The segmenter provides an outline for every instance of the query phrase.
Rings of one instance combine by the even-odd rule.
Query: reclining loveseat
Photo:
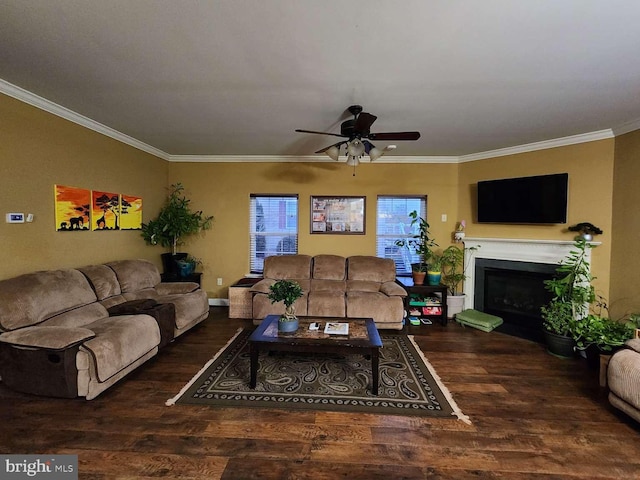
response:
[[[158,353],[159,345],[165,345],[206,318],[209,311],[207,295],[195,282],[162,283],[156,266],[146,260],[125,260],[73,269],[35,272],[0,281],[0,378],[7,387],[26,393],[70,398],[80,396],[91,400]]]
[[[272,304],[268,298],[270,286],[280,279],[294,280],[301,285],[304,295],[294,303],[296,314],[304,316],[359,318],[373,318],[378,329],[402,329],[404,313],[403,299],[407,294],[405,289],[395,281],[396,275],[394,260],[370,256],[357,256],[345,257],[334,255],[319,255],[313,256],[299,254],[267,257],[264,262],[263,279],[251,287],[252,296],[252,317],[256,325],[268,314],[280,314],[285,311],[282,302]]]

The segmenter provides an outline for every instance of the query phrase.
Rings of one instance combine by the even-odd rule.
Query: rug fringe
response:
[[[427,359],[424,354],[416,343],[412,334],[407,336],[412,343],[416,350],[420,355],[425,364],[447,400],[450,404],[453,410],[452,415],[454,415],[460,420],[469,425],[473,424],[472,423],[469,417],[462,412],[453,398],[448,388],[444,384],[437,373],[434,368]]]
[[[204,372],[219,356],[240,334],[244,330],[241,328],[239,328],[233,337],[206,363],[180,391],[177,395],[172,398],[168,399],[165,403],[166,406],[173,406],[176,402],[188,389]]]

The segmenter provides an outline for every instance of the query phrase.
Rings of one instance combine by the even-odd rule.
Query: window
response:
[[[377,219],[376,256],[383,258],[390,258],[394,260],[397,274],[402,276],[411,274],[411,264],[420,262],[419,256],[405,247],[399,247],[395,245],[396,240],[407,239],[418,233],[418,226],[411,227],[411,219],[408,214],[416,210],[421,217],[426,219],[426,196],[411,197],[407,196],[378,196],[377,203]]]
[[[250,267],[251,273],[263,273],[264,258],[274,255],[283,255],[296,254],[298,249],[298,195],[256,195],[252,194],[250,198]]]

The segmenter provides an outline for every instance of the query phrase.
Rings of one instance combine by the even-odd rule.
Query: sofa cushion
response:
[[[122,293],[118,280],[114,271],[106,265],[90,265],[78,269],[86,276],[94,291],[97,297],[100,301]]]
[[[311,279],[311,267],[312,257],[307,255],[283,255],[281,256],[270,256],[264,259],[264,277],[276,279]]]
[[[404,313],[403,300],[400,296],[389,297],[382,293],[376,292],[348,291],[346,299],[346,313],[349,318],[358,318],[369,317],[373,318],[376,324],[393,323],[397,324],[402,322]]]
[[[391,259],[387,259],[370,256],[352,256],[347,259],[347,278],[350,280],[367,280],[381,283],[389,281],[394,281],[396,277],[395,262]]]
[[[347,291],[349,292],[353,291],[370,292],[380,292],[381,283],[373,281],[359,280],[347,280]]]
[[[345,257],[334,255],[316,255],[313,259],[313,272],[312,279],[335,280],[341,281],[346,279],[346,261]]]
[[[161,282],[161,278],[156,266],[150,262],[145,260],[124,260],[106,263],[115,273],[123,293],[136,292],[143,289],[152,288]]]
[[[27,327],[0,335],[0,341],[8,344],[25,347],[36,348],[41,348],[55,350],[63,350],[89,339],[95,337],[95,333],[88,329],[57,326],[35,326],[33,327]]]
[[[346,282],[343,280],[330,280],[318,279],[311,279],[310,291],[329,291],[345,293],[346,289]]]
[[[97,302],[96,302],[80,307],[74,309],[52,317],[44,322],[40,325],[53,326],[78,327],[82,327],[103,318],[107,318],[109,315],[105,307]]]
[[[345,295],[344,291],[334,290],[324,290],[320,291],[313,291],[309,292],[308,298],[307,315],[311,316],[332,317],[345,317],[346,313]]]
[[[97,335],[83,344],[82,349],[89,352],[94,359],[97,377],[100,382],[104,382],[121,370],[127,367],[160,344],[160,333],[158,325],[154,318],[148,315],[125,315],[107,318],[86,326]]]
[[[87,279],[80,271],[73,269],[30,273],[9,279],[0,281],[0,330],[7,331],[38,324],[52,316],[96,301],[96,296]]]
[[[204,290],[198,290],[193,292],[185,294],[167,295],[155,297],[158,303],[172,303],[175,307],[175,323],[177,328],[180,329],[191,323],[194,319],[203,316],[209,311],[209,307],[207,295]]]

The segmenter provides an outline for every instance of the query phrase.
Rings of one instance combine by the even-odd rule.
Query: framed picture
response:
[[[348,196],[337,197],[335,196],[311,196],[311,218],[310,233],[315,234],[365,234],[365,203],[366,197]]]

